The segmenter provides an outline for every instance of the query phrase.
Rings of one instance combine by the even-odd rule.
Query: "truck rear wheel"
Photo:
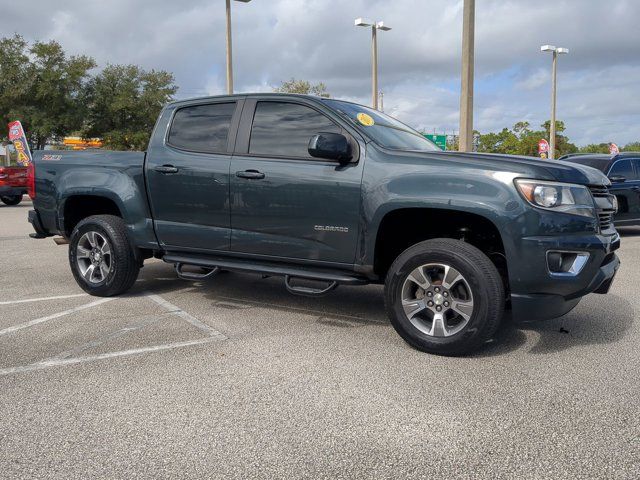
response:
[[[477,248],[462,241],[450,239],[435,239],[419,243],[404,251],[394,262],[388,272],[385,285],[385,303],[392,325],[403,339],[413,347],[426,352],[444,355],[462,355],[471,352],[493,336],[503,316],[505,297],[501,276],[489,258]]]
[[[1,196],[0,199],[3,203],[7,205],[12,206],[18,205],[22,201],[23,197],[22,195],[11,195],[7,196]]]
[[[79,286],[88,293],[95,296],[107,297],[121,294],[129,290],[136,281],[139,271],[139,266],[127,237],[126,227],[122,219],[111,215],[98,215],[89,217],[78,223],[71,236],[69,248],[69,261],[72,272]]]

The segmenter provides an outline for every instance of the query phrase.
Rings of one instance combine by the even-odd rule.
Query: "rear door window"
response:
[[[236,106],[236,102],[189,106],[177,110],[174,116],[168,138],[169,145],[188,151],[208,153],[226,153],[228,149],[228,139],[231,122]]]

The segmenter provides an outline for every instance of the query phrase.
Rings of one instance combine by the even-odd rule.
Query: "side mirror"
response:
[[[609,178],[612,183],[622,183],[626,181],[627,180],[625,176],[619,175],[612,175],[614,176],[610,176]]]
[[[331,133],[318,133],[311,138],[308,145],[308,152],[313,157],[334,160],[338,161],[343,164],[349,162],[352,158],[352,153],[351,146],[345,136],[341,134]]]

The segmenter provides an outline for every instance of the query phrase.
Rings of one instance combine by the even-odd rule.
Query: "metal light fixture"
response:
[[[549,158],[554,160],[555,156],[556,136],[556,109],[557,87],[557,61],[558,55],[569,53],[569,48],[557,47],[553,45],[544,45],[540,47],[542,52],[550,52],[553,54],[552,65],[552,82],[551,109],[550,132],[550,142],[549,140],[550,147]]]
[[[233,94],[233,77],[232,54],[232,46],[231,23],[231,0],[226,0],[226,74],[227,92],[229,95]],[[247,3],[252,0],[234,0],[240,2]]]
[[[355,26],[366,27],[371,27],[372,33],[372,105],[374,109],[378,110],[378,70],[377,37],[377,30],[386,31],[392,30],[390,26],[385,25],[383,21],[379,21],[375,22],[361,17],[355,20]]]

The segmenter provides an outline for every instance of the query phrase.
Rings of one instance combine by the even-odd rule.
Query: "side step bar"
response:
[[[183,271],[183,263],[179,262],[175,264],[175,269],[177,276],[181,279],[191,281],[198,281],[207,279],[212,277],[219,273],[220,268],[216,267],[211,269],[206,273],[202,273],[186,272]]]
[[[206,278],[211,275],[197,276],[182,272],[182,267],[186,265],[202,267],[216,272],[220,269],[234,271],[258,273],[271,276],[285,276],[285,285],[288,291],[294,294],[316,296],[326,294],[341,284],[352,285],[364,285],[370,282],[366,278],[344,273],[288,265],[286,266],[273,263],[264,263],[243,259],[221,258],[179,254],[167,254],[162,257],[164,262],[175,264],[178,275],[183,279],[193,280]],[[309,280],[330,283],[326,289],[317,289],[292,285],[291,279]]]

